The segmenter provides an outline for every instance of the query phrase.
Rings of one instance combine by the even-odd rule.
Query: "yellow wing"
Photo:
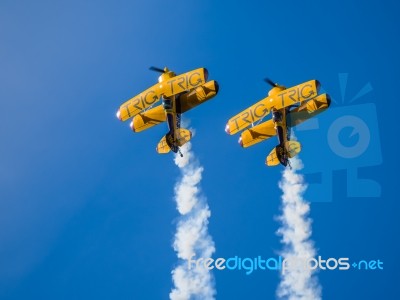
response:
[[[158,85],[154,85],[141,93],[122,104],[117,112],[117,116],[121,121],[125,121],[141,112],[143,110],[149,107],[155,103],[160,100],[161,91],[158,87]]]
[[[321,94],[323,95],[320,95],[311,100],[307,101],[307,106],[306,106],[308,113],[312,113],[318,110],[322,110],[322,111],[326,109],[330,106],[330,102],[331,102],[329,95],[325,94]]]
[[[191,132],[188,129],[181,128],[177,129],[176,134],[175,145],[174,147],[173,144],[174,142],[171,133],[169,133],[162,138],[158,144],[156,148],[156,151],[160,154],[165,154],[170,152],[171,150],[170,146],[168,145],[167,140],[168,138],[170,141],[170,143],[173,148],[177,148],[175,147],[176,146],[180,147],[189,142],[192,136]]]
[[[229,120],[226,126],[225,131],[229,134],[234,134],[247,127],[269,114],[271,106],[270,102],[274,99],[270,97],[266,97],[250,107],[233,117]]]
[[[159,154],[165,154],[170,152],[171,150],[166,141],[166,136],[164,136],[157,145],[156,150]]]
[[[239,142],[242,147],[246,148],[258,143],[271,137],[276,135],[276,129],[274,128],[274,124],[272,120],[271,119],[251,128],[243,131],[239,139]]]
[[[288,141],[285,143],[285,147],[289,158],[291,158],[295,156],[299,153],[300,153],[301,149],[301,144],[299,142],[295,141]]]
[[[288,114],[288,127],[292,127],[298,125],[303,122],[309,119],[322,112],[328,108],[330,104],[330,97],[326,94],[322,94],[304,103],[299,107],[290,111]],[[271,137],[276,135],[276,131],[274,127],[273,121],[271,119],[267,121],[248,129],[244,130],[241,134],[239,141],[240,145],[245,148],[252,146]]]
[[[308,100],[316,96],[319,88],[319,82],[316,80],[311,80],[288,89],[286,89],[272,96],[268,96],[230,119],[226,126],[226,132],[229,134],[234,134],[247,127],[269,114],[272,108],[281,109],[288,106]]]
[[[160,100],[161,96],[169,97],[195,88],[205,83],[207,79],[208,73],[205,68],[201,68],[170,78],[168,80],[158,83],[122,104],[117,112],[117,116],[122,122],[136,115]]]
[[[198,87],[187,93],[182,94],[180,98],[180,108],[179,113],[183,113],[207,101],[216,95],[218,91],[218,83],[213,80]],[[134,116],[131,123],[131,127],[134,132],[140,132],[147,129],[166,121],[166,117],[165,112],[161,104],[160,105],[143,112],[140,112]]]
[[[209,100],[215,96],[218,92],[219,88],[217,81],[212,80],[198,87],[187,93],[183,94],[180,98],[180,112],[183,113]]]
[[[181,95],[179,100],[180,104],[177,109],[179,113],[183,113],[207,101],[216,95],[218,91],[218,85],[216,81],[212,80],[196,88],[189,92],[185,93]],[[131,127],[134,132],[139,132],[147,129],[166,121],[166,117],[165,112],[161,104],[144,112],[139,113],[132,119]]]
[[[131,125],[131,127],[134,132],[138,132],[142,131],[166,121],[166,115],[162,105],[160,105],[143,112],[142,112],[136,115],[133,119]]]
[[[295,109],[289,113],[288,122],[288,126],[292,127],[298,125],[311,118],[326,110],[330,106],[331,100],[328,94],[322,94],[304,103],[299,107]]]
[[[178,129],[177,130],[177,144],[178,146],[182,146],[188,142],[189,142],[192,136],[192,134],[189,129],[180,128]]]
[[[274,147],[267,157],[265,162],[267,166],[275,166],[279,164],[280,162],[276,152],[276,147]]]
[[[201,68],[173,77],[160,83],[159,82],[159,87],[165,97],[169,97],[195,88],[205,83],[207,79],[208,73],[205,68]]]

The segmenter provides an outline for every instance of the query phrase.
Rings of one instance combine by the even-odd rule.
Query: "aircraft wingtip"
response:
[[[120,120],[121,120],[120,114],[120,110],[119,109],[116,113],[116,117]]]
[[[130,127],[132,131],[136,132],[134,125],[133,119],[130,124]]]
[[[228,123],[225,127],[225,132],[228,134],[230,134],[230,128]]]
[[[242,148],[243,146],[243,142],[242,137],[239,137],[238,143],[239,143]]]

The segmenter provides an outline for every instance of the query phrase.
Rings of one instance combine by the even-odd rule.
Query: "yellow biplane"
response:
[[[312,80],[287,89],[283,86],[276,84],[266,77],[265,81],[272,86],[268,96],[230,119],[227,124],[225,130],[229,134],[234,134],[252,125],[252,127],[243,131],[239,139],[239,144],[243,147],[249,147],[273,136],[277,135],[279,143],[268,155],[265,162],[269,166],[274,166],[280,163],[285,166],[290,165],[289,159],[297,155],[301,150],[301,146],[299,142],[290,139],[290,128],[295,126],[311,118],[327,109],[330,105],[330,99],[329,95],[325,94],[318,95],[320,84],[317,80]],[[263,119],[271,112],[272,118],[264,122]]]
[[[166,121],[169,129],[168,133],[161,139],[156,148],[156,151],[161,154],[168,153],[172,151],[181,155],[180,147],[189,141],[192,135],[189,130],[180,127],[181,119],[181,114],[209,100],[217,94],[219,89],[217,81],[212,80],[207,82],[208,72],[206,68],[201,68],[179,75],[177,75],[166,67],[162,69],[150,66],[150,70],[161,73],[158,79],[158,83],[122,104],[117,112],[117,118],[123,121],[133,118],[130,127],[134,132],[138,132],[142,131]],[[162,104],[152,107],[161,100]]]

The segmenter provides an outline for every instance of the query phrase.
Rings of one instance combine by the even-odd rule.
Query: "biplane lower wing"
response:
[[[272,119],[269,120],[253,127],[249,129],[243,131],[239,139],[239,143],[242,147],[246,148],[269,138],[276,135],[276,130],[273,123]]]
[[[147,129],[166,121],[166,115],[164,109],[161,104],[159,105],[135,116],[132,121],[131,124],[131,129],[135,132],[140,132]]]
[[[296,126],[302,123],[324,111],[329,107],[331,101],[329,95],[325,94],[322,94],[304,103],[299,107],[294,109],[288,113],[287,118],[287,126],[292,127]],[[239,139],[239,144],[244,148],[252,146],[258,143],[276,135],[276,130],[275,130],[273,121],[271,119],[253,127],[249,129],[243,131]]]

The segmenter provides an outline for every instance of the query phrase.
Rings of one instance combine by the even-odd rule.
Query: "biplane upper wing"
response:
[[[197,87],[205,83],[207,79],[208,75],[208,71],[204,68],[199,68],[186,73],[184,73],[179,75],[171,78],[163,82],[159,83],[159,87],[165,97],[168,97],[179,94],[183,92],[188,91]]]
[[[205,83],[208,76],[208,71],[204,68],[199,68],[195,70],[175,76],[165,81],[156,84],[134,97],[128,100],[121,105],[117,113],[117,117],[121,120],[124,121],[138,114],[142,111],[151,106],[161,99],[161,96],[168,97],[182,93],[182,92],[189,91]]]
[[[293,127],[298,125],[313,117],[326,110],[330,106],[331,100],[328,94],[322,94],[308,101],[292,111],[288,115],[287,123],[289,127]]]
[[[179,103],[178,107],[179,113],[183,113],[209,100],[215,96],[218,92],[219,88],[218,83],[214,80],[209,81],[204,84],[199,86],[187,93],[182,94],[179,99]]]
[[[330,105],[330,96],[326,94],[322,94],[301,104],[302,105],[290,111],[287,115],[287,123],[288,127],[292,127],[296,126],[317,115],[327,109]],[[271,137],[276,135],[276,130],[273,122],[271,119],[267,121],[245,130],[242,132],[240,137],[239,142],[242,147],[249,147],[254,145]]]
[[[218,85],[216,81],[212,80],[212,81],[207,82],[186,93],[184,93],[177,98],[177,113],[183,113],[211,99],[217,94],[218,90]],[[133,117],[131,127],[134,132],[139,132],[147,129],[166,121],[166,117],[164,109],[162,105],[159,105],[155,107],[139,113]]]
[[[234,134],[251,125],[269,114],[272,108],[279,109],[314,98],[317,95],[320,84],[317,80],[311,80],[298,85],[284,90],[272,96],[268,96],[230,119],[227,124],[225,129],[228,134]]]
[[[159,88],[158,84],[156,84],[144,91],[138,95],[128,100],[122,104],[117,112],[117,116],[121,121],[125,121],[130,118],[135,116],[143,110],[151,106],[155,103],[161,99],[162,90]]]

